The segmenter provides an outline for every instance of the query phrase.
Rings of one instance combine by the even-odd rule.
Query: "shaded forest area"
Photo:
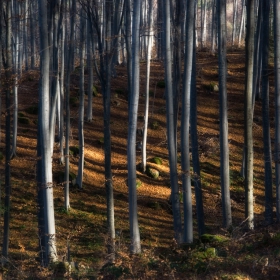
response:
[[[159,171],[159,177],[154,179],[138,170],[137,175],[140,184],[137,189],[140,232],[143,251],[140,255],[133,256],[129,255],[129,242],[128,201],[126,148],[127,144],[128,106],[126,93],[127,77],[125,66],[117,66],[117,76],[112,82],[111,120],[112,128],[112,162],[115,208],[116,240],[116,259],[114,265],[106,265],[107,256],[106,195],[104,185],[103,110],[99,84],[96,85],[98,93],[93,99],[93,121],[89,123],[85,122],[85,166],[84,187],[81,192],[76,186],[70,186],[71,210],[66,212],[64,206],[62,178],[64,167],[59,164],[59,146],[55,145],[53,159],[55,219],[56,217],[58,257],[63,261],[69,253],[75,265],[70,273],[65,267],[42,268],[37,260],[38,256],[36,161],[36,151],[38,95],[37,94],[39,71],[29,71],[23,74],[19,87],[19,123],[17,156],[11,162],[12,182],[9,269],[5,271],[6,279],[58,279],[63,275],[72,279],[278,279],[280,263],[280,246],[279,225],[264,226],[264,179],[261,101],[256,101],[254,124],[254,146],[255,230],[247,232],[244,220],[244,180],[240,175],[243,144],[244,92],[244,50],[232,50],[228,54],[228,78],[230,171],[233,226],[229,231],[222,228],[222,217],[219,164],[219,130],[218,93],[212,89],[218,80],[218,70],[217,57],[205,52],[199,52],[197,65],[198,127],[199,151],[201,159],[201,175],[200,180],[202,184],[206,231],[209,235],[205,240],[199,239],[195,225],[194,244],[179,247],[173,242],[172,212],[170,202],[170,186],[166,131],[166,118],[163,82],[164,73],[161,61],[152,62],[151,69],[150,122],[147,147],[148,166],[152,167]],[[78,67],[71,76],[71,147],[78,147]],[[139,116],[144,112],[144,95],[143,97],[145,63],[141,64],[141,74]],[[78,155],[74,148],[70,158],[70,172],[77,175]],[[273,131],[273,104],[271,104],[271,123]],[[137,151],[137,163],[141,163],[141,153]],[[155,158],[161,158],[162,164],[155,164]],[[1,175],[5,171],[1,163]],[[4,152],[3,140],[0,148]],[[6,130],[2,124],[2,133]],[[178,158],[178,169],[181,164]],[[140,117],[139,126],[143,120]]]

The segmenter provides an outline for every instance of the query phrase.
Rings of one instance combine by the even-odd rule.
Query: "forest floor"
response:
[[[174,241],[172,215],[169,201],[170,193],[164,89],[157,86],[164,78],[163,62],[153,61],[151,67],[149,128],[147,150],[148,164],[160,172],[159,179],[153,179],[137,170],[137,177],[142,183],[138,190],[138,209],[142,251],[141,255],[131,256],[129,252],[128,189],[127,186],[127,156],[128,106],[126,94],[127,84],[126,67],[117,65],[117,77],[112,80],[112,89],[111,129],[112,137],[112,165],[115,207],[116,245],[116,261],[113,266],[107,265],[106,242],[106,200],[104,178],[103,120],[102,97],[100,93],[93,99],[93,119],[91,123],[85,122],[85,167],[83,191],[72,186],[70,197],[71,210],[67,213],[64,208],[63,187],[57,179],[64,168],[58,163],[59,147],[55,146],[53,169],[55,185],[54,196],[58,254],[60,261],[66,257],[68,243],[71,258],[77,267],[63,276],[57,268],[42,268],[38,260],[39,246],[37,225],[36,184],[36,143],[38,118],[34,109],[38,103],[38,84],[39,74],[36,70],[24,73],[19,84],[19,111],[21,120],[19,124],[17,155],[11,162],[12,184],[9,268],[4,271],[4,279],[279,279],[280,271],[280,224],[264,225],[264,169],[262,133],[261,101],[256,101],[253,131],[254,135],[254,163],[255,231],[246,231],[244,208],[244,186],[243,179],[240,175],[243,145],[245,57],[244,50],[229,50],[228,55],[228,100],[231,200],[232,204],[233,226],[229,231],[222,227],[221,195],[219,173],[220,162],[219,143],[219,109],[218,92],[212,91],[212,86],[218,83],[218,58],[206,52],[198,52],[197,60],[198,134],[201,165],[201,174],[200,179],[202,186],[206,228],[206,232],[214,236],[212,241],[204,245],[198,238],[196,217],[195,198],[193,193],[193,209],[195,240],[194,244],[178,247]],[[79,72],[77,68],[71,79],[71,146],[78,146],[78,118]],[[141,63],[141,85],[139,111],[139,116],[143,116],[144,108],[145,63]],[[274,117],[272,80],[270,91],[271,95],[271,134],[274,139]],[[4,114],[1,115],[1,150],[4,155]],[[71,172],[77,173],[78,155],[71,155]],[[4,158],[0,165],[2,188],[2,204],[3,206]],[[153,157],[160,157],[163,165],[156,165],[153,161]],[[141,152],[137,151],[137,164],[141,162]],[[180,146],[180,121],[178,127],[178,143]],[[180,174],[180,153],[178,152],[178,171]],[[3,221],[3,211],[1,211],[1,229]],[[100,84],[96,82],[97,88],[100,92]],[[143,125],[139,117],[139,128]],[[3,234],[1,230],[0,243]]]

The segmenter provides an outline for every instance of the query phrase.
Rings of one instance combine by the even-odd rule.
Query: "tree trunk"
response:
[[[252,129],[253,121],[253,110],[252,106],[253,82],[254,48],[255,19],[254,15],[255,7],[255,0],[247,0],[247,21],[246,40],[245,53],[246,51],[245,66],[246,69],[245,84],[244,121],[245,125],[244,137],[245,143],[245,195],[245,217],[247,220],[247,225],[250,230],[254,229],[254,208],[253,185],[253,133]]]
[[[274,100],[275,104],[275,159],[274,157],[275,164],[276,186],[276,211],[277,221],[280,222],[280,27],[280,0],[274,0],[274,10],[273,8],[274,16],[274,60],[275,82],[275,96]]]
[[[135,0],[133,7],[134,15],[133,13],[132,34],[132,88],[130,100],[129,111],[128,145],[127,159],[128,163],[128,178],[129,200],[129,211],[130,233],[130,238],[131,242],[130,247],[130,253],[135,254],[141,253],[140,234],[138,222],[137,201],[136,176],[136,140],[137,118],[139,98],[139,86],[140,72],[139,57],[140,43],[139,39],[140,17],[140,0]]]
[[[146,81],[145,86],[146,84],[145,93],[145,105],[144,126],[143,131],[142,152],[142,164],[143,172],[147,171],[146,170],[146,166],[147,162],[146,163],[147,157],[146,151],[147,141],[148,122],[149,114],[149,91],[150,71],[150,66],[151,54],[152,44],[151,40],[153,24],[152,15],[153,9],[152,0],[149,0],[148,3],[149,3],[148,8],[148,28],[147,26],[148,31],[146,58]]]
[[[189,141],[190,137],[189,133],[190,117],[190,100],[191,88],[192,74],[193,52],[193,33],[194,29],[195,17],[195,0],[191,0],[187,2],[186,27],[186,33],[185,56],[184,74],[183,83],[182,101],[181,126],[181,156],[182,178],[183,195],[184,213],[184,242],[189,243],[193,243],[193,230],[192,207],[191,181],[190,164],[190,143]]]
[[[81,8],[80,23],[80,32],[81,30],[80,37],[80,72],[79,93],[79,123],[78,127],[79,141],[79,162],[77,179],[77,183],[79,188],[82,189],[83,180],[84,164],[84,68],[85,46],[85,15],[82,11],[84,10],[82,9]]]
[[[7,259],[8,255],[9,247],[10,227],[9,229],[10,221],[10,205],[11,183],[11,178],[10,155],[10,145],[11,147],[10,135],[11,131],[10,130],[11,125],[10,123],[11,119],[10,104],[11,89],[12,75],[12,45],[11,36],[12,32],[11,11],[11,1],[7,0],[6,3],[6,12],[5,10],[6,18],[6,41],[5,48],[6,46],[5,55],[6,60],[5,65],[5,79],[6,77],[5,86],[6,101],[5,124],[6,128],[5,135],[5,191],[4,210],[5,208],[4,217],[4,223],[3,244],[2,253],[3,257]]]
[[[218,27],[218,42],[219,64],[219,109],[220,130],[220,164],[221,186],[222,201],[223,219],[223,226],[228,229],[232,224],[230,193],[229,163],[228,131],[227,94],[226,82],[227,80],[226,41],[227,43],[226,24],[226,0],[218,0],[217,3]]]
[[[262,28],[263,38],[262,42],[263,46],[262,49],[263,53],[262,66],[262,106],[263,126],[264,148],[264,155],[265,177],[265,218],[266,224],[271,224],[273,221],[273,212],[272,175],[272,163],[271,150],[270,127],[269,102],[269,52],[270,30],[270,22],[269,18],[270,12],[270,0],[265,0],[267,1],[263,1],[263,30]]]
[[[165,91],[166,98],[167,116],[167,134],[168,142],[169,162],[170,170],[171,192],[171,196],[173,215],[174,230],[175,234],[175,239],[179,245],[182,241],[182,228],[180,206],[180,199],[178,182],[177,163],[177,155],[174,131],[175,131],[174,116],[174,102],[172,88],[172,73],[171,69],[172,65],[171,53],[170,34],[170,4],[169,0],[168,0],[163,3],[164,34],[165,60],[165,82],[166,86]]]
[[[50,59],[48,39],[48,27],[46,9],[47,11],[47,0],[38,0],[39,10],[39,20],[41,61],[40,59],[40,70],[41,74],[40,78],[39,95],[39,111],[40,135],[41,137],[39,146],[41,147],[41,164],[40,164],[42,175],[41,187],[43,190],[43,205],[45,229],[44,235],[45,239],[45,246],[44,257],[46,266],[49,262],[53,262],[57,260],[56,248],[55,225],[54,213],[53,196],[52,169],[52,152],[50,146],[51,137],[50,128],[53,126],[50,123],[50,109],[49,76],[49,63]]]

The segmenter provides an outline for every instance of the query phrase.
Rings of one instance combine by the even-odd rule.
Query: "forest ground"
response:
[[[128,198],[126,156],[128,117],[128,106],[126,93],[127,85],[126,67],[117,65],[117,76],[112,82],[111,122],[112,142],[112,164],[115,206],[116,244],[117,248],[116,261],[113,266],[106,265],[106,202],[104,181],[103,125],[102,97],[100,93],[93,99],[93,119],[91,123],[85,122],[85,167],[83,191],[72,186],[70,197],[71,209],[69,213],[65,212],[63,200],[63,186],[57,181],[64,168],[58,163],[59,147],[55,146],[53,171],[55,180],[54,195],[58,252],[59,260],[65,259],[69,243],[71,258],[76,264],[78,268],[64,274],[64,279],[279,279],[280,271],[280,224],[264,226],[264,170],[262,136],[261,101],[256,101],[254,123],[254,167],[255,231],[246,231],[244,220],[244,195],[243,178],[239,175],[241,166],[243,145],[244,93],[245,61],[244,50],[231,49],[228,53],[228,103],[231,193],[233,226],[230,231],[223,229],[222,224],[221,196],[219,174],[219,113],[218,92],[212,91],[212,86],[218,83],[218,58],[206,52],[198,52],[197,65],[198,131],[202,183],[206,230],[214,238],[205,245],[197,237],[195,198],[193,194],[193,209],[195,240],[194,245],[177,246],[173,238],[172,214],[169,202],[170,191],[164,89],[157,86],[164,78],[163,62],[153,61],[151,67],[149,128],[147,150],[149,165],[160,171],[159,179],[154,179],[138,171],[137,176],[142,183],[137,191],[142,253],[136,256],[130,256],[129,248]],[[37,208],[36,201],[36,152],[37,120],[36,109],[38,102],[38,86],[39,72],[29,71],[21,77],[19,89],[19,111],[21,120],[19,124],[17,155],[11,162],[12,180],[10,243],[10,257],[8,270],[3,271],[6,279],[62,279],[64,273],[55,268],[42,268],[38,260]],[[71,79],[71,146],[78,146],[78,119],[79,71],[77,67]],[[141,66],[141,82],[139,116],[143,116],[144,108],[145,62]],[[271,98],[271,134],[274,139],[273,80],[270,87]],[[71,163],[71,172],[77,173],[78,155],[73,154],[70,159]],[[4,113],[1,117],[1,150],[4,155]],[[0,165],[2,188],[2,206],[4,194],[4,158]],[[153,161],[153,157],[160,157],[163,165],[156,165]],[[137,163],[141,163],[141,152],[137,151]],[[178,151],[178,171],[180,175],[180,155]],[[3,221],[3,211],[1,211],[1,229]],[[100,84],[96,82],[97,88],[100,92]],[[143,126],[139,117],[139,127]],[[181,135],[178,131],[178,144]],[[0,242],[3,240],[1,231]]]

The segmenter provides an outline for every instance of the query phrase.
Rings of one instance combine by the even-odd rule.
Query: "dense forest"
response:
[[[0,214],[2,250],[0,268],[0,279],[278,279],[280,274],[280,71],[280,0],[144,0],[91,0],[2,0],[0,4],[0,112]]]

